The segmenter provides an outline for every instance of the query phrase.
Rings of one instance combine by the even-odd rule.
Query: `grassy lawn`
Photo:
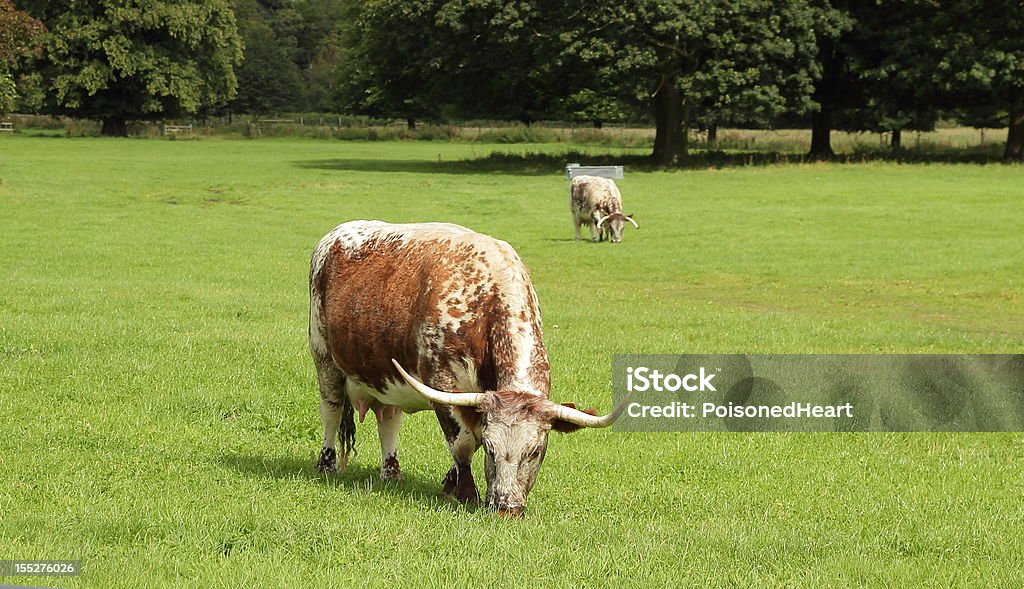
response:
[[[401,453],[406,482],[387,486],[378,481],[379,450],[372,418],[359,428],[358,456],[345,474],[326,479],[313,468],[321,439],[315,378],[306,347],[308,257],[317,239],[340,221],[361,218],[459,223],[511,242],[529,265],[541,302],[552,365],[554,398],[608,408],[613,353],[1020,353],[1024,336],[1024,167],[972,165],[822,164],[627,174],[620,184],[627,210],[641,223],[617,246],[573,241],[566,182],[559,169],[485,168],[470,162],[495,150],[559,151],[567,146],[202,139],[197,141],[70,139],[14,136],[0,139],[0,559],[83,559],[84,575],[59,579],[5,578],[1,582],[70,587],[208,586],[213,587],[413,586],[447,587],[728,586],[1010,586],[1018,584],[1024,549],[1024,436],[1015,434],[629,434],[598,430],[553,437],[525,518],[511,522],[434,498],[450,460],[434,416],[420,413],[405,420]]]

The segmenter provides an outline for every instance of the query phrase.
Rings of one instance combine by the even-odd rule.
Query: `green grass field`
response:
[[[1024,437],[1020,434],[630,434],[601,430],[554,436],[525,518],[510,521],[435,498],[450,460],[434,416],[420,413],[405,420],[401,453],[406,482],[389,486],[378,481],[379,450],[372,418],[359,428],[358,456],[342,476],[324,478],[313,468],[321,437],[314,372],[306,348],[308,257],[317,239],[339,222],[361,218],[459,223],[511,242],[529,266],[540,298],[553,373],[553,398],[609,408],[612,353],[1022,352],[1024,329],[1024,167],[971,165],[819,164],[666,172],[630,172],[620,183],[627,209],[641,224],[617,246],[574,241],[562,170],[475,165],[498,146],[436,143],[348,143],[301,140],[193,141],[0,137],[0,559],[82,559],[84,574],[65,578],[6,577],[0,582],[69,587],[397,587],[674,587],[1017,586],[1024,552]],[[514,150],[563,151],[567,146],[529,145]]]

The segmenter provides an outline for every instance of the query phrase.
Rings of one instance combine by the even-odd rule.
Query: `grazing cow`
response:
[[[590,230],[592,240],[598,240],[595,230],[600,232],[601,241],[608,237],[612,243],[621,242],[622,230],[626,221],[638,229],[638,225],[631,215],[622,214],[621,195],[614,181],[603,177],[582,175],[572,178],[570,185],[570,207],[574,223],[576,240],[581,239],[580,226],[585,224]]]
[[[610,414],[601,416],[549,401],[550,376],[537,299],[525,266],[509,244],[453,224],[431,223],[395,225],[377,221],[353,221],[339,225],[318,242],[311,259],[309,343],[318,378],[324,439],[317,467],[327,473],[345,465],[355,439],[354,412],[362,422],[367,412],[375,413],[382,452],[381,478],[389,481],[402,478],[396,450],[402,414],[434,409],[455,462],[442,481],[442,493],[464,503],[480,500],[471,471],[471,459],[479,446],[485,447],[486,504],[504,515],[521,515],[545,454],[550,429],[568,433],[583,427],[607,427],[625,408],[624,401]],[[340,441],[340,453],[335,450],[335,437]]]

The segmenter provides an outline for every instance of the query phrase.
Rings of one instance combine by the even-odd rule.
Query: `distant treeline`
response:
[[[885,133],[892,148],[899,148],[905,131],[932,130],[940,119],[975,127],[1007,128],[1003,158],[1010,162],[1024,159],[1024,4],[1017,0],[851,2],[840,0],[623,0],[613,3],[579,0],[562,2],[475,0],[93,0],[0,0],[0,32],[6,20],[20,23],[17,47],[0,48],[0,112],[7,92],[9,109],[98,120],[105,135],[125,134],[130,121],[220,116],[238,112],[265,118],[286,112],[328,112],[404,121],[408,129],[470,119],[501,119],[530,125],[539,120],[558,120],[601,127],[612,122],[653,125],[652,160],[670,166],[687,158],[691,131],[699,128],[712,143],[719,127],[811,127],[813,134],[808,151],[814,157],[832,157],[832,129]],[[25,24],[25,13],[46,27],[44,33]]]

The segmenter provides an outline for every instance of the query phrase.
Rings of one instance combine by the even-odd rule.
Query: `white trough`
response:
[[[574,177],[584,175],[602,177],[617,180],[624,178],[623,166],[619,165],[601,166],[582,166],[577,163],[570,163],[566,165],[566,178],[571,181]]]

